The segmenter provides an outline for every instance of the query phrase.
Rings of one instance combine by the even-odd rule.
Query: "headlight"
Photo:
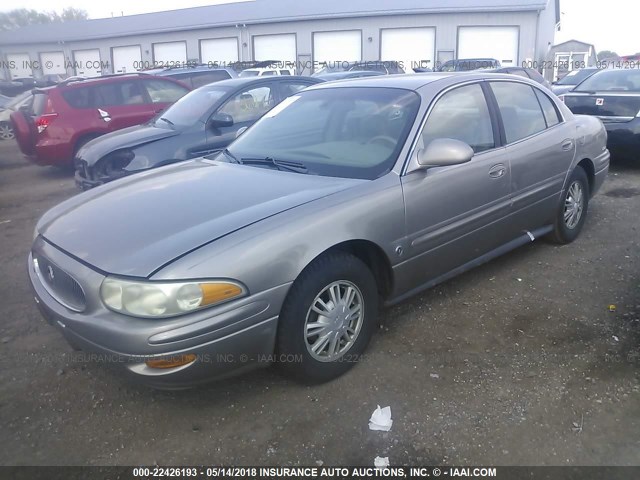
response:
[[[108,277],[102,282],[100,293],[103,303],[111,310],[132,316],[150,318],[164,318],[180,315],[217,304],[246,295],[246,289],[238,283],[227,281],[178,282],[152,282],[123,280]]]

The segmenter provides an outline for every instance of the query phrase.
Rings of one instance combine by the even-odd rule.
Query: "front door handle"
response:
[[[492,178],[500,178],[504,176],[506,172],[506,166],[503,164],[497,164],[492,167],[489,171],[489,176]]]
[[[562,150],[564,151],[568,151],[572,149],[573,147],[573,141],[571,140],[565,140],[563,144],[562,145]]]

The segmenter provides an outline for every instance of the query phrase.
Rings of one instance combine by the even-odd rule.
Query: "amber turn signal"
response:
[[[145,363],[148,367],[158,369],[166,369],[178,367],[186,365],[191,363],[196,360],[196,354],[186,354],[184,355],[178,355],[159,359],[147,360]]]
[[[229,283],[201,283],[199,285],[202,291],[202,299],[200,305],[203,306],[209,305],[221,302],[241,295],[243,291],[241,287],[235,284]]]

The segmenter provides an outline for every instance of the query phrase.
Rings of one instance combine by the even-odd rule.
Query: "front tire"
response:
[[[583,168],[578,166],[572,173],[570,177],[555,219],[554,230],[550,236],[552,241],[559,244],[567,244],[572,242],[577,238],[581,231],[587,216],[590,193],[588,179],[586,173]]]
[[[359,258],[344,252],[332,252],[319,257],[306,268],[294,282],[281,310],[278,329],[277,348],[279,361],[278,366],[288,375],[299,381],[309,384],[326,382],[343,374],[359,361],[369,342],[376,324],[378,298],[376,282],[369,268]]]

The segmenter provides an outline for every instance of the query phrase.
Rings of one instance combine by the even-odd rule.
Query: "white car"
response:
[[[8,103],[4,107],[0,108],[0,140],[12,140],[15,136],[10,120],[10,115],[31,100],[32,94],[29,90],[29,92],[25,92],[15,97]]]
[[[241,71],[238,77],[246,77],[269,76],[275,76],[286,75],[288,76],[295,75],[294,69],[278,68],[252,68]]]

